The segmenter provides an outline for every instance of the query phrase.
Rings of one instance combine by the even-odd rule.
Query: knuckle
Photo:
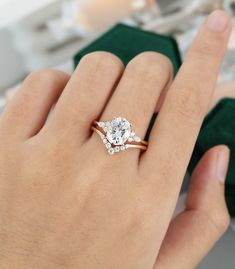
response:
[[[221,54],[223,50],[221,48],[221,44],[224,43],[223,37],[222,39],[221,36],[213,36],[213,37],[203,40],[204,41],[200,40],[200,42],[195,43],[193,50],[194,55],[198,58],[200,59],[200,58],[204,59],[205,58],[213,58],[216,56]]]
[[[103,51],[97,51],[99,52],[94,52],[86,54],[81,60],[81,63],[84,63],[88,65],[95,66],[99,69],[104,70],[102,69],[115,70],[122,70],[124,65],[123,64],[121,60],[115,55],[111,53]]]
[[[127,68],[137,69],[144,74],[148,76],[148,79],[151,79],[151,77],[157,77],[165,80],[172,76],[173,70],[172,62],[169,59],[169,58],[162,54],[155,52],[147,51],[149,52],[143,52],[138,55],[131,60],[128,65]]]
[[[220,212],[218,219],[217,217],[215,221],[218,231],[220,231],[222,233],[226,231],[230,223],[230,218],[229,214],[227,210],[222,210],[224,211]]]
[[[172,94],[171,98],[169,103],[172,108],[171,109],[175,111],[177,116],[184,121],[188,122],[189,124],[196,125],[202,120],[205,114],[205,112],[204,103],[203,105],[200,99],[199,101],[199,94],[191,93],[190,94],[185,91],[187,90],[178,90],[178,92],[176,96]]]
[[[34,71],[26,78],[24,83],[27,84],[33,84],[38,83],[41,85],[45,85],[50,86],[58,85],[61,81],[62,80],[64,81],[68,80],[69,76],[61,71],[57,70],[43,69],[42,70],[38,70]]]
[[[143,65],[144,67],[148,66],[151,67],[151,65],[158,66],[159,66],[162,68],[169,69],[169,71],[172,67],[172,64],[168,57],[165,56],[165,55],[155,52],[147,51],[149,52],[143,52],[139,54],[130,61],[130,65],[131,64]]]
[[[205,58],[209,56],[211,56],[212,52],[212,50],[211,50],[209,45],[208,44],[204,42],[204,43],[196,45],[195,46],[193,51],[195,56],[199,58],[199,59],[201,58]]]
[[[216,234],[222,235],[227,229],[230,223],[230,217],[228,212],[226,208],[223,209],[219,209],[221,210],[216,209],[215,211],[210,211],[212,212],[208,217],[209,225],[215,230]]]
[[[177,104],[176,109],[177,116],[179,116],[179,118],[193,126],[194,124],[195,126],[198,122],[198,118],[200,118],[196,115],[200,113],[199,112],[198,109],[188,105]],[[182,104],[182,101],[181,102]]]

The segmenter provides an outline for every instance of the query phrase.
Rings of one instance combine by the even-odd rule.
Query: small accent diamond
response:
[[[98,126],[102,128],[105,126],[105,122],[98,122]]]
[[[119,152],[120,151],[120,147],[118,146],[117,145],[114,149],[115,152]]]
[[[133,130],[131,133],[131,137],[134,137],[135,136],[135,132]]]
[[[113,148],[109,148],[108,151],[108,153],[111,155],[115,153],[113,152],[115,152]]]
[[[122,145],[120,148],[121,151],[124,151],[126,149],[125,146],[126,145]]]
[[[135,136],[134,139],[134,141],[139,142],[141,142],[141,139],[137,136]]]
[[[105,145],[107,149],[110,149],[111,148],[111,144],[110,143],[106,143]]]
[[[106,144],[108,142],[106,138],[103,138],[103,143]]]
[[[129,137],[128,140],[130,142],[132,142],[134,139],[131,137]]]

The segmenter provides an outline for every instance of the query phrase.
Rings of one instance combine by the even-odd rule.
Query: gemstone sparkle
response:
[[[115,118],[111,121],[109,127],[108,125],[106,136],[109,142],[114,145],[122,145],[127,141],[130,136],[131,132],[131,126],[129,122],[124,118],[120,117],[116,117],[118,118]]]

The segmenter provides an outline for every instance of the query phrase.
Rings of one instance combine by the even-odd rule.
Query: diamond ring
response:
[[[128,120],[124,118],[120,117],[117,117],[110,121],[94,121],[91,129],[97,133],[99,135],[103,142],[110,155],[123,151],[129,148],[135,148],[143,150],[147,149],[148,142],[147,142],[143,140],[138,136],[137,136],[133,130],[132,126]]]

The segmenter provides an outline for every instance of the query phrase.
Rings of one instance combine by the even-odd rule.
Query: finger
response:
[[[172,268],[172,264],[174,264],[174,269],[182,269],[195,268],[198,264],[209,251],[225,231],[227,229],[229,222],[229,217],[224,198],[224,182],[229,160],[229,149],[225,146],[217,146],[207,152],[201,160],[195,170],[192,176],[192,179],[186,203],[186,210],[175,218],[172,222],[167,233],[162,245],[154,268],[159,269],[163,268],[165,269]]]
[[[2,132],[6,133],[8,137],[12,135],[17,137],[23,139],[30,137],[36,134],[41,129],[45,122],[49,113],[51,108],[56,101],[59,97],[69,79],[69,75],[66,74],[60,71],[50,70],[42,70],[40,71],[36,71],[29,75],[25,80],[20,90],[17,91],[17,92],[9,102],[3,114],[2,119],[1,128],[2,126]]]
[[[70,137],[74,136],[86,139],[90,134],[90,128],[93,121],[98,118],[104,107],[110,95],[121,75],[123,70],[123,65],[117,57],[107,52],[94,52],[83,57],[71,78],[59,100],[55,108],[48,128],[54,132],[58,133],[58,131],[64,132],[68,132]]]
[[[152,170],[156,172],[164,181],[156,182],[155,176],[151,178],[154,184],[164,184],[170,186],[168,195],[172,198],[173,204],[177,198],[181,183],[187,167],[199,130],[212,96],[215,87],[220,66],[222,62],[228,41],[229,35],[231,28],[231,21],[227,14],[221,11],[214,11],[206,20],[202,26],[192,46],[184,63],[171,87],[168,92],[153,129],[150,136],[148,151],[143,156],[143,166],[146,171]],[[149,184],[152,190],[152,184]]]
[[[101,117],[101,120],[111,120],[115,117],[123,117],[130,121],[136,134],[142,138],[144,137],[151,118],[154,112],[160,95],[163,90],[171,79],[172,75],[172,67],[170,61],[163,55],[153,52],[145,52],[135,57],[128,65],[115,91],[107,105]],[[138,155],[139,155],[139,151],[135,151]]]

